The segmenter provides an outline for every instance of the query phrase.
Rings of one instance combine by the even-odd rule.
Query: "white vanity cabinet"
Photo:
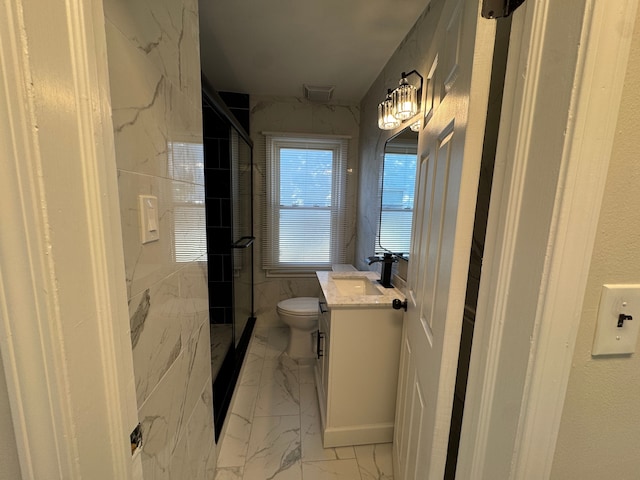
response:
[[[392,309],[390,304],[382,306],[327,306],[326,299],[320,298],[318,356],[315,370],[316,382],[321,412],[324,447],[392,442],[393,431],[403,312]]]
[[[330,326],[330,312],[327,307],[325,298],[321,298],[319,302],[318,341],[317,345],[316,382],[319,398],[326,399],[326,394],[328,390],[329,366],[330,351],[331,347]],[[326,408],[323,408],[321,403],[321,413],[323,424],[326,417]]]

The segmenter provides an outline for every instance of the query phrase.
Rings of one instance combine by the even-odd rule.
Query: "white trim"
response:
[[[5,114],[0,121],[0,155],[7,160],[0,181],[0,204],[12,206],[3,211],[0,244],[0,343],[23,478],[109,478],[130,479],[133,471],[128,436],[137,420],[129,330],[109,94],[103,9],[101,1],[66,0],[59,5],[45,5],[24,0],[5,2],[0,10],[0,103]]]
[[[507,165],[504,142],[498,144],[496,156],[489,217],[485,242],[485,248],[474,335],[457,468],[457,477],[463,479],[482,478],[490,439],[490,432],[494,419],[494,397],[500,363],[508,296],[515,254],[519,213],[521,209],[524,180],[528,157],[520,152],[511,165]],[[534,67],[524,83],[509,82],[509,78],[517,78],[519,65],[532,63],[519,57],[528,54],[522,45],[524,35],[511,35],[507,71],[504,88],[500,135],[506,136],[512,123],[516,132],[526,129],[518,121],[517,100],[525,104],[522,109],[530,112],[534,97],[535,75],[538,71]],[[524,28],[525,18],[514,13],[512,28],[515,32]],[[539,36],[537,44],[530,47],[530,51],[539,51],[542,40]],[[491,324],[484,326],[483,318],[492,319]],[[521,13],[531,3],[525,3],[517,13]]]
[[[69,400],[64,394],[67,382],[62,370],[55,367],[62,363],[62,350],[45,351],[48,345],[60,342],[57,325],[55,280],[49,274],[50,264],[42,252],[49,252],[46,211],[40,207],[44,202],[40,178],[41,164],[37,136],[32,127],[35,123],[34,114],[26,45],[22,36],[25,28],[19,5],[6,1],[0,15],[0,52],[2,72],[1,109],[7,114],[0,117],[0,142],[3,172],[0,176],[0,204],[14,207],[3,212],[0,242],[0,295],[2,310],[0,318],[0,344],[23,479],[43,478],[48,475],[61,478],[77,476],[77,466],[73,459],[77,457]]]
[[[577,334],[581,317],[582,307],[603,196],[630,48],[638,0],[630,0],[608,3],[590,0],[586,6],[584,27],[579,54],[575,88],[570,111],[562,168],[549,243],[547,277],[543,285],[530,364],[517,437],[511,479],[546,479],[550,476]]]
[[[382,422],[378,424],[357,425],[342,427],[327,427],[323,432],[323,445],[327,447],[342,447],[347,446],[372,444],[391,443],[393,439],[394,422]]]
[[[313,140],[314,139],[344,139],[349,140],[353,137],[349,135],[327,134],[318,134],[314,133],[310,134],[304,133],[280,132],[264,131],[260,133],[264,136],[300,138]]]
[[[637,0],[628,0],[615,5],[587,0],[579,45],[576,49],[577,62],[563,144],[555,147],[560,163],[548,162],[549,169],[558,171],[545,176],[528,163],[542,157],[534,145],[541,140],[541,126],[552,114],[541,109],[538,100],[547,94],[554,79],[541,77],[541,71],[550,58],[547,47],[559,33],[559,21],[551,22],[550,0],[525,3],[514,15],[493,192],[470,372],[457,475],[461,479],[497,478],[526,479],[547,479],[550,475],[586,283],[626,67]],[[548,218],[522,201],[541,178],[555,182],[555,196]],[[518,359],[512,359],[513,343],[522,342],[525,336],[530,349]],[[535,225],[544,235],[534,239],[523,238],[523,225]],[[531,269],[534,277],[528,285],[522,281],[522,269]]]

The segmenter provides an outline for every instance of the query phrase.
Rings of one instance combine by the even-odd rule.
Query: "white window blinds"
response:
[[[303,137],[271,134],[266,134],[266,174],[265,221],[263,267],[274,274],[283,273],[305,272],[328,268],[335,263],[345,263],[346,201],[345,197],[347,146],[348,139],[342,138],[307,136]]]

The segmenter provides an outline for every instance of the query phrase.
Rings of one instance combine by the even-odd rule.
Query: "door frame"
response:
[[[107,62],[104,12],[102,0],[67,0],[60,2],[13,0],[0,6],[0,156],[4,168],[0,177],[0,202],[3,206],[0,241],[0,346],[22,479],[54,478],[142,478],[140,456],[133,460],[128,436],[138,422],[127,301]]]
[[[11,107],[0,131],[3,156],[12,160],[0,179],[0,191],[17,204],[15,214],[2,220],[13,241],[3,241],[0,270],[3,274],[0,341],[23,478],[38,478],[37,472],[73,472],[64,478],[78,478],[83,468],[117,472],[113,478],[130,478],[130,459],[120,444],[136,414],[131,359],[119,356],[126,350],[127,314],[112,135],[110,122],[102,1],[66,0],[65,5],[73,15],[69,23],[50,13],[54,7],[38,3],[39,18],[24,18],[35,14],[34,5],[18,0],[5,3],[0,14],[0,50],[3,60],[1,101]],[[497,407],[497,393],[504,394],[506,376],[498,367],[501,356],[509,353],[509,342],[503,335],[510,303],[523,292],[509,286],[520,255],[519,225],[535,218],[521,211],[522,194],[537,180],[526,174],[535,121],[550,113],[537,111],[532,101],[553,82],[533,75],[547,58],[548,48],[540,39],[547,33],[550,0],[527,1],[514,15],[511,72],[507,79],[497,166],[503,170],[496,177],[472,358],[458,471],[460,478],[483,478],[489,463],[508,464],[511,478],[549,478],[577,330],[586,280],[602,196],[638,0],[625,0],[612,5],[586,0],[585,29],[581,43],[567,138],[561,152],[560,171],[552,216],[543,227],[550,232],[543,247],[546,256],[538,306],[535,314],[528,362],[518,367],[526,388],[511,392],[519,401],[515,426]],[[88,179],[65,218],[86,218],[86,229],[81,232],[95,251],[85,259],[90,270],[84,278],[97,301],[93,308],[95,341],[100,353],[86,357],[86,322],[69,331],[59,309],[75,302],[55,290],[56,253],[45,240],[53,219],[45,217],[48,200],[63,193],[51,190],[41,178],[43,158],[51,148],[32,127],[42,108],[60,108],[38,100],[29,86],[36,64],[28,64],[52,38],[74,39],[69,53],[74,67],[65,73],[81,106],[75,122],[76,131],[85,134],[77,152]],[[84,419],[76,401],[87,397],[86,388],[105,395]],[[495,456],[489,448],[493,439],[511,438],[511,455]],[[39,320],[36,330],[28,330],[29,322],[16,321],[15,313]],[[69,371],[80,374],[78,361],[91,379],[81,384]],[[68,232],[68,240],[77,241],[77,232]],[[525,82],[514,82],[526,69]],[[48,442],[48,448],[37,448],[39,441]],[[24,38],[38,42],[23,45]],[[69,134],[60,124],[58,133]],[[481,318],[492,318],[490,326]],[[38,121],[39,132],[46,126]]]
[[[552,50],[566,35],[558,18],[558,3],[551,0],[526,1],[514,14],[492,195],[458,463],[457,478],[545,479],[550,476],[584,295],[623,86],[638,0],[624,0],[613,5],[595,0],[586,0],[581,33],[573,47],[577,61],[568,85],[558,85],[557,78],[541,75],[545,62],[558,62]],[[569,100],[569,113],[564,124],[564,141],[554,145],[545,144],[544,122],[552,116],[543,99],[553,88],[564,88]],[[532,198],[546,194],[544,198],[532,209]],[[526,235],[530,231],[543,232],[539,235]],[[547,162],[543,169],[534,162]],[[559,111],[554,118],[567,114]]]

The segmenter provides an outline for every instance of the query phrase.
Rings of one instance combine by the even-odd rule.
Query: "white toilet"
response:
[[[296,297],[280,301],[277,305],[277,312],[280,318],[285,324],[289,326],[289,341],[286,351],[289,356],[294,359],[309,359],[314,357],[312,346],[312,332],[317,329],[318,313],[319,309],[318,302],[318,298],[312,297]]]

